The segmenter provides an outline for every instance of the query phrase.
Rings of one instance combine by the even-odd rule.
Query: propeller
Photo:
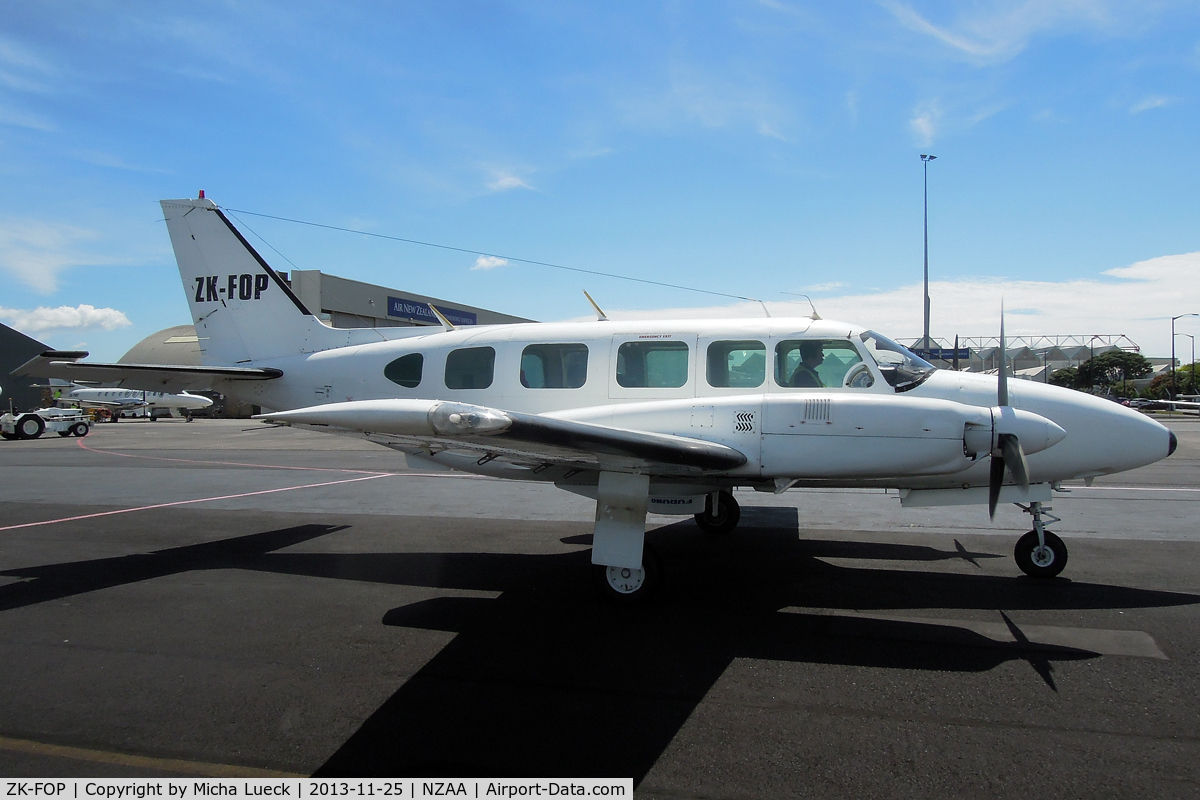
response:
[[[1004,313],[1002,300],[999,343],[1000,367],[998,372],[997,407],[992,410],[995,437],[991,458],[989,482],[989,517],[993,519],[1007,468],[1016,482],[1025,490],[1029,487],[1028,468],[1024,452],[1015,433],[1005,432],[1005,428],[1012,428],[1015,421],[1015,415],[1009,401]]]

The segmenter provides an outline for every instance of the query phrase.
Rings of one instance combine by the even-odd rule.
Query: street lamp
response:
[[[1175,316],[1171,318],[1171,343],[1172,347],[1171,362],[1171,401],[1177,400],[1177,386],[1175,356],[1175,322],[1177,319],[1189,316],[1200,316],[1200,313],[1189,313]]]
[[[930,309],[929,286],[928,249],[928,163],[937,158],[935,155],[921,154],[920,157],[923,163],[924,177],[924,293],[923,297],[924,307],[924,328],[923,347],[927,352],[931,348],[930,333]]]
[[[1191,349],[1192,355],[1189,367],[1189,384],[1192,388],[1192,392],[1195,393],[1195,336],[1190,334],[1182,333],[1178,334],[1185,336],[1191,340]]]

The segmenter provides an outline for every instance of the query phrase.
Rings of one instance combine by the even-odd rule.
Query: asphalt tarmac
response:
[[[902,510],[895,495],[863,491],[739,492],[743,525],[730,537],[705,537],[689,518],[652,517],[649,536],[667,567],[667,585],[657,601],[639,610],[609,607],[592,591],[588,552],[593,503],[552,488],[406,469],[402,456],[363,442],[240,421],[135,421],[97,425],[89,437],[0,442],[0,770],[3,776],[269,775],[633,777],[639,797],[1197,797],[1200,782],[1200,420],[1176,418],[1179,451],[1159,465],[1069,488],[1052,503],[1071,557],[1063,578],[1041,583],[1021,576],[1010,553],[1029,520],[1015,507],[1001,507],[993,524],[980,507]]]

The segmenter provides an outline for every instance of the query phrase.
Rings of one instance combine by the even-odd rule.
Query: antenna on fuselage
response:
[[[433,313],[441,323],[443,327],[446,331],[450,331],[455,330],[455,326],[430,302],[429,307]]]
[[[805,298],[804,299],[809,302],[812,313],[810,318],[815,321],[821,320],[822,319],[817,312],[814,304],[809,296],[805,294],[786,292],[780,292],[783,294]]]
[[[595,311],[598,321],[608,321],[608,317],[606,315],[586,290],[582,290],[585,296]]]

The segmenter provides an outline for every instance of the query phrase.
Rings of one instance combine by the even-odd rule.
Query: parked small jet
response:
[[[796,487],[868,487],[897,490],[907,506],[1016,503],[1033,516],[1033,528],[1016,543],[1016,563],[1031,577],[1055,577],[1067,563],[1067,548],[1045,525],[1057,520],[1045,505],[1058,482],[1130,470],[1169,456],[1178,444],[1170,430],[1137,412],[1097,397],[1049,385],[937,369],[881,334],[853,325],[814,318],[613,322],[547,323],[431,328],[333,329],[314,316],[213,202],[202,198],[161,202],[201,346],[205,367],[101,364],[78,361],[82,354],[48,352],[17,369],[20,374],[105,381],[161,391],[209,387],[265,409],[262,420],[358,436],[405,453],[409,466],[544,482],[597,500],[592,558],[599,587],[616,601],[636,602],[653,592],[661,577],[660,561],[643,539],[647,511],[693,515],[702,532],[724,534],[737,527],[740,511],[734,487],[777,493]]]
[[[118,420],[120,412],[146,409],[151,420],[155,420],[154,409],[165,409],[178,412],[190,421],[190,412],[211,407],[214,402],[209,398],[184,392],[176,394],[158,391],[105,387],[87,387],[73,385],[61,388],[61,394],[55,397],[61,403],[76,403],[84,407],[104,408],[112,412],[113,421]]]

